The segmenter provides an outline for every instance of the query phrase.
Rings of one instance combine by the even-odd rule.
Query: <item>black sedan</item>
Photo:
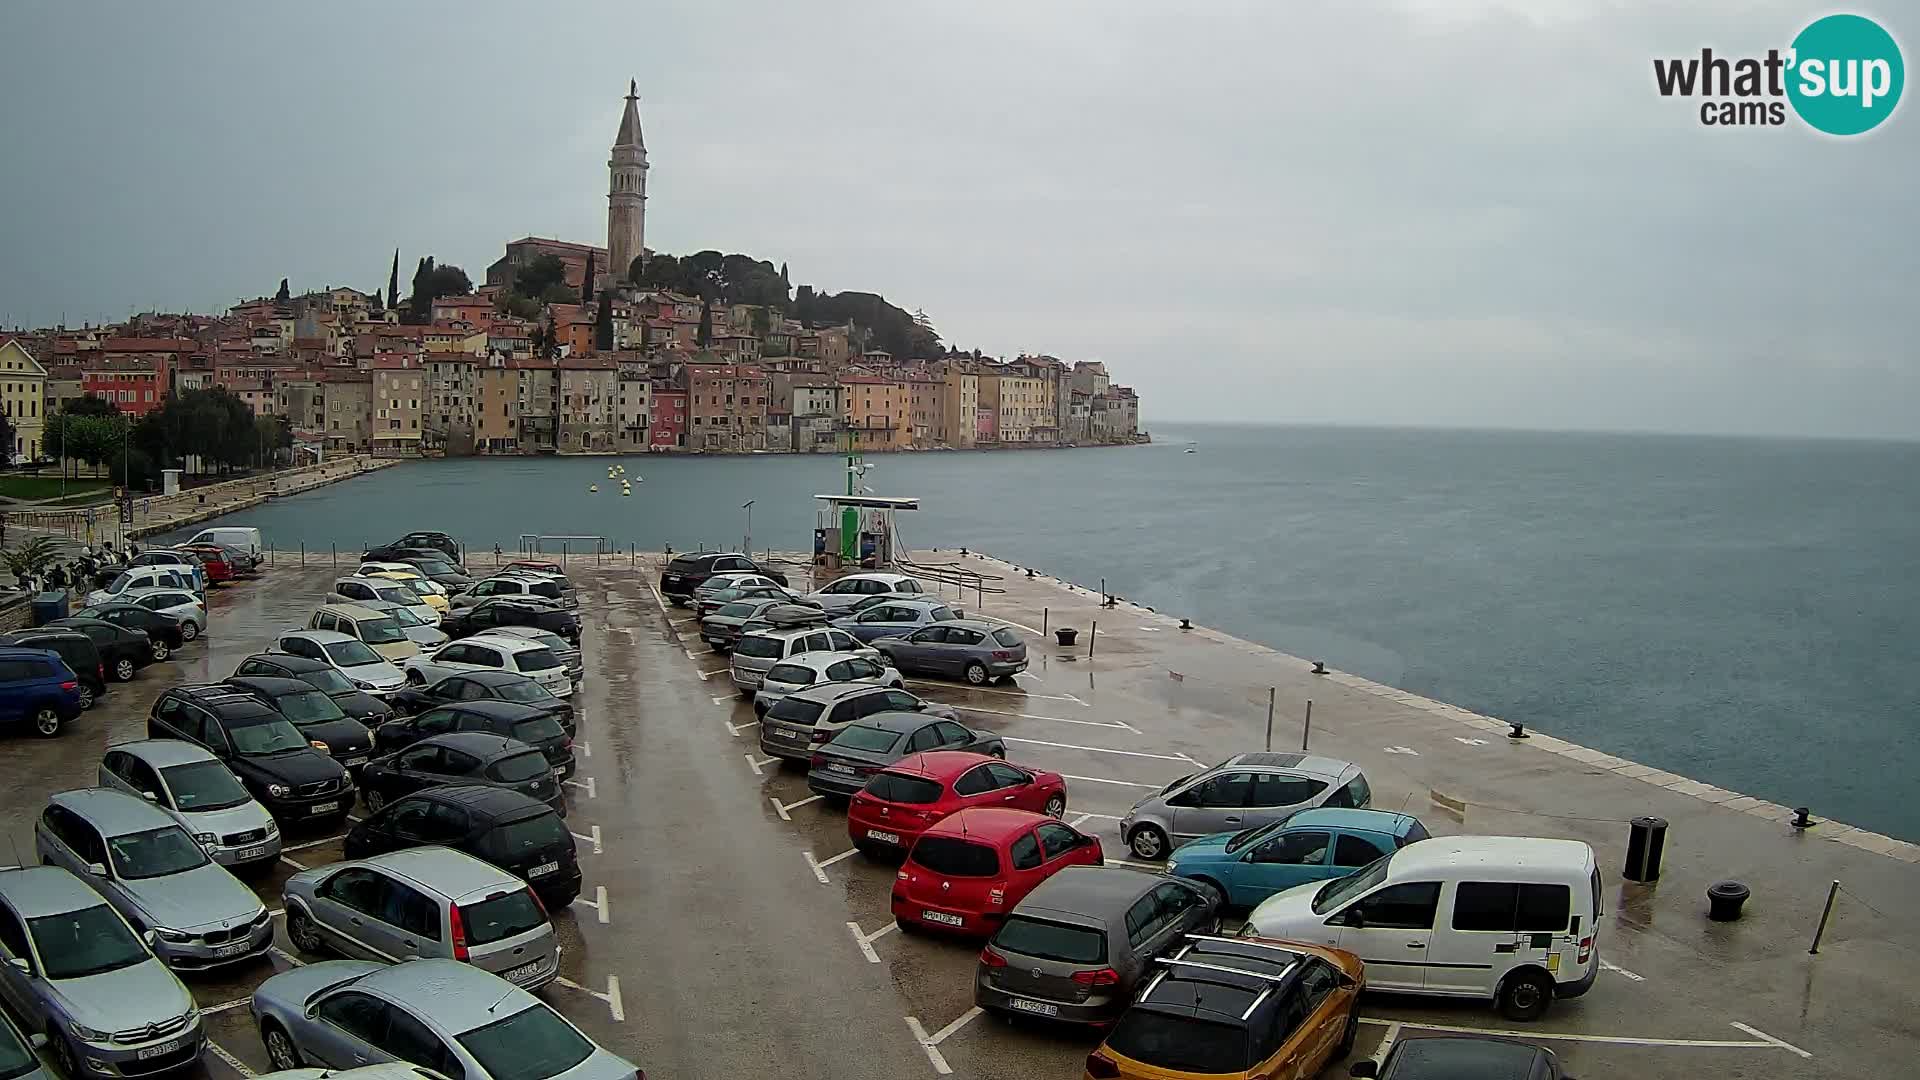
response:
[[[316,749],[322,749],[351,771],[357,771],[373,754],[373,736],[366,725],[348,716],[330,696],[303,679],[266,676],[233,676],[224,683],[250,694],[272,707],[293,723]]]
[[[172,653],[168,647],[147,636],[144,632],[99,619],[75,617],[52,620],[48,625],[70,628],[84,634],[93,641],[108,676],[117,681],[130,681],[139,669],[165,658]]]
[[[391,718],[394,710],[380,699],[358,689],[336,669],[326,663],[305,657],[279,653],[259,653],[246,657],[235,670],[234,676],[261,676],[298,679],[327,694],[346,715],[371,728]]]
[[[507,788],[543,802],[564,816],[565,802],[552,769],[543,753],[516,739],[480,732],[456,732],[428,737],[390,755],[374,759],[362,771],[361,784],[368,809],[376,813],[390,801],[425,788],[458,783],[481,783]]]
[[[412,717],[390,721],[373,732],[379,753],[390,753],[429,737],[455,732],[471,731],[486,732],[516,739],[541,751],[559,779],[569,778],[576,769],[571,737],[553,715],[536,707],[495,700],[469,700],[436,707]]]
[[[447,676],[430,685],[404,687],[393,694],[391,699],[395,710],[403,714],[415,714],[447,704],[480,701],[498,701],[536,708],[553,717],[571,737],[575,730],[574,711],[569,701],[557,697],[529,677],[506,671],[468,671]]]
[[[173,651],[178,650],[187,640],[182,620],[176,616],[142,607],[135,604],[117,602],[83,608],[74,617],[96,619],[144,633],[156,647],[154,660],[164,660]]]
[[[458,639],[503,626],[527,626],[547,630],[575,643],[580,640],[581,626],[578,614],[554,602],[526,596],[485,599],[467,608],[451,610],[442,618],[440,629],[451,638]]]

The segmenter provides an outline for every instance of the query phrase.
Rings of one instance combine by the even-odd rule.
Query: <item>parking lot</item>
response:
[[[569,568],[583,605],[586,675],[576,701],[580,772],[568,783],[569,825],[579,845],[586,889],[572,910],[553,915],[565,947],[562,979],[541,993],[597,1040],[658,1076],[745,1075],[1076,1077],[1092,1036],[981,1017],[971,996],[977,946],[895,931],[887,900],[895,868],[852,852],[841,811],[810,795],[802,773],[759,754],[754,716],[698,637],[689,612],[662,604],[652,585],[658,569],[622,562]],[[1920,880],[1914,863],[1798,834],[1770,822],[1494,737],[1351,685],[1286,674],[1316,697],[1313,751],[1359,762],[1373,783],[1375,805],[1417,813],[1434,832],[1511,832],[1587,839],[1600,853],[1612,917],[1600,944],[1605,969],[1593,991],[1515,1033],[1553,1046],[1576,1076],[1853,1076],[1915,1052],[1911,969],[1913,932],[1855,906],[1840,913],[1818,958],[1805,949],[1830,877],[1864,897],[1905,897]],[[1282,661],[1221,636],[1184,636],[1171,619],[1136,611],[1107,611],[1054,583],[1024,583],[981,609],[1025,629],[1033,666],[1010,684],[976,688],[910,679],[909,690],[960,709],[963,722],[1002,734],[1011,759],[1068,776],[1067,822],[1101,837],[1109,863],[1129,861],[1116,824],[1141,795],[1234,752],[1262,748],[1265,709],[1223,689],[1230,673],[1293,688],[1263,670]],[[171,683],[223,677],[278,630],[305,622],[334,572],[281,566],[262,581],[214,591],[209,636],[115,691],[58,741],[8,738],[7,830],[18,861],[32,861],[32,821],[49,792],[90,784],[105,745],[143,736],[147,707]],[[269,1067],[245,1005],[251,989],[274,970],[320,958],[294,952],[281,929],[272,960],[189,977],[213,1039],[207,1073],[252,1075]],[[1368,996],[1357,1055],[1411,1030],[1512,1030],[1485,1006]],[[1618,882],[1626,817],[1657,812],[1674,821],[1666,878],[1655,888]],[[339,836],[290,834],[282,865],[252,883],[272,908],[286,874],[340,858]],[[1700,888],[1725,875],[1753,885],[1755,904],[1740,924],[1709,924],[1699,915]],[[1094,658],[1041,643],[1041,606],[1053,623],[1103,621]]]

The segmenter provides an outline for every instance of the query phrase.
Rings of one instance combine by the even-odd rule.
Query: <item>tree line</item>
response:
[[[158,484],[162,468],[192,468],[198,472],[225,472],[241,467],[270,465],[292,447],[292,429],[283,416],[256,416],[244,401],[223,388],[215,387],[170,394],[161,405],[138,419],[120,411],[114,403],[92,394],[67,402],[62,411],[46,418],[43,446],[54,458],[90,467],[95,475],[123,476],[134,489]]]

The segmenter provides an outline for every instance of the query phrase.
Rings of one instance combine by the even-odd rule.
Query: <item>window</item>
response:
[[[593,1052],[594,1046],[544,1004],[536,1004],[520,1012],[458,1036],[460,1043],[491,1077],[556,1077],[582,1063]],[[429,1066],[459,1080],[457,1063],[452,1071],[438,1065]]]
[[[29,952],[25,928],[10,909],[0,907],[0,946],[4,948],[10,956],[18,958],[29,958]]]
[[[383,1048],[389,1027],[388,1019],[392,1011],[386,1003],[362,992],[346,991],[327,997],[317,1008],[319,1018],[367,1044]]]
[[[1298,991],[1305,1004],[1307,1013],[1311,1015],[1337,986],[1339,978],[1330,966],[1318,959],[1308,959],[1307,968],[1301,975]]]
[[[953,877],[991,877],[1001,872],[996,850],[986,844],[945,836],[925,836],[913,846],[910,858],[912,862],[937,874]],[[1016,868],[1028,868],[1022,866],[1019,845],[1014,846],[1013,862]],[[1035,848],[1032,866],[1038,866],[1038,852]]]
[[[1013,914],[991,940],[998,950],[1066,963],[1092,965],[1106,963],[1108,954],[1105,935],[1097,929],[1054,922]]]
[[[1306,803],[1328,787],[1326,783],[1306,778],[1277,774],[1255,774],[1247,806],[1254,807],[1284,807]]]
[[[1050,860],[1082,846],[1082,837],[1072,829],[1064,825],[1056,823],[1042,823],[1036,830],[1044,857]]]
[[[355,911],[381,919],[387,907],[388,880],[372,870],[356,868],[342,871],[327,880],[320,890],[321,895]]]
[[[937,749],[941,744],[940,734],[937,725],[930,724],[914,732],[907,746],[907,753]]]
[[[1570,912],[1570,889],[1563,885],[1502,882],[1462,882],[1457,886],[1452,923],[1453,929],[1492,932],[1564,932],[1568,928]]]
[[[1370,805],[1370,789],[1364,776],[1357,776],[1332,794],[1322,805],[1333,808],[1365,808]]]
[[[1432,928],[1439,895],[1439,882],[1411,882],[1389,886],[1366,897],[1346,910],[1347,924],[1383,928],[1418,930]],[[1352,918],[1360,915],[1361,921],[1357,922]]]
[[[944,792],[941,785],[929,779],[890,772],[882,772],[869,779],[864,791],[875,798],[891,802],[921,805],[936,803]]]
[[[389,882],[382,920],[407,932],[435,942],[441,940],[439,905],[414,888],[397,882]]]
[[[1125,917],[1129,933],[1130,943],[1137,946],[1145,942],[1158,923],[1158,906],[1153,894],[1149,893],[1136,901],[1128,910]]]
[[[1359,867],[1364,866],[1389,853],[1367,839],[1349,834],[1342,834],[1337,838],[1334,860],[1335,866],[1350,867]]]
[[[1253,784],[1253,776],[1249,773],[1224,773],[1213,776],[1171,800],[1172,805],[1211,808],[1235,808],[1242,807]]]
[[[1286,865],[1324,865],[1328,847],[1332,838],[1330,833],[1319,831],[1302,831],[1283,834],[1261,845],[1254,853],[1253,862]]]
[[[959,796],[973,796],[988,793],[998,786],[985,764],[970,770],[955,782],[954,791]],[[923,733],[931,729],[923,729]]]

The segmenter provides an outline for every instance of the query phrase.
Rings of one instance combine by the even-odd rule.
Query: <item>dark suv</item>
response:
[[[402,714],[415,714],[444,704],[483,701],[509,702],[539,709],[551,716],[572,736],[576,731],[574,710],[569,701],[555,696],[529,677],[514,672],[473,670],[455,673],[427,686],[406,686],[392,695],[392,706]]]
[[[80,617],[72,617],[50,621],[45,628],[60,627],[74,630],[89,637],[98,651],[107,677],[115,681],[130,681],[141,668],[164,659],[171,652],[167,646],[151,639],[143,629],[125,627],[105,620]]]
[[[55,627],[43,627],[0,634],[0,646],[47,650],[57,654],[76,675],[82,709],[90,709],[107,690],[106,671],[100,652],[90,637],[75,630]]]
[[[395,801],[352,828],[344,840],[344,857],[359,860],[391,851],[429,845],[444,845],[481,859],[528,881],[549,911],[568,906],[580,893],[581,878],[573,836],[551,806],[511,790],[487,785],[449,785],[419,791]]]
[[[57,735],[64,724],[78,717],[82,710],[79,694],[80,685],[73,672],[59,656],[43,649],[0,648],[0,722],[27,723],[38,736],[49,737]]]
[[[319,750],[283,715],[254,696],[231,686],[215,684],[178,687],[165,691],[152,707],[147,727],[149,737],[180,739],[202,746],[219,758],[275,817],[286,822],[311,821],[337,824],[346,818],[354,804],[355,787],[343,764]]]
[[[365,764],[373,751],[373,735],[366,725],[348,716],[330,696],[302,679],[265,676],[235,676],[225,680],[226,684],[258,698],[286,717],[316,749],[323,749],[351,771]]]
[[[452,610],[443,616],[439,629],[454,640],[500,627],[523,626],[546,630],[578,644],[582,626],[577,613],[552,600],[532,595],[488,597],[468,607]]]
[[[783,586],[789,582],[782,572],[763,566],[750,557],[739,553],[706,552],[675,556],[663,570],[660,581],[660,593],[675,606],[684,606],[699,587],[715,574],[734,572],[755,572],[771,578]]]
[[[543,801],[564,815],[566,807],[560,785],[546,756],[532,746],[513,738],[480,731],[457,731],[424,738],[394,753],[374,759],[363,770],[364,789],[369,809],[375,811],[389,802],[428,787],[453,783],[483,783],[503,786]]]
[[[346,715],[371,728],[391,718],[393,711],[386,703],[358,689],[335,668],[319,660],[282,653],[262,653],[249,656],[238,665],[233,674],[237,677],[261,676],[298,679],[328,694]]]

